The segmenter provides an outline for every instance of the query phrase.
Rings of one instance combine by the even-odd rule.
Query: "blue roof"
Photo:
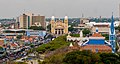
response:
[[[27,30],[26,35],[29,36],[33,35],[40,36],[44,37],[46,35],[46,31],[36,31],[32,32],[28,31]]]
[[[90,39],[88,43],[86,44],[97,45],[104,45],[105,44],[105,40],[103,39]]]

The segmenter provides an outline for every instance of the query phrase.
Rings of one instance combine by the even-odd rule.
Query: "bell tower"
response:
[[[64,32],[65,30],[65,32],[63,33],[68,34],[68,16],[65,16],[64,20],[65,26]]]
[[[112,53],[115,53],[116,48],[115,39],[115,32],[114,23],[114,19],[112,14],[112,19],[110,29],[109,40],[111,45],[112,51]]]
[[[53,15],[51,18],[51,23],[50,21],[51,25],[51,32],[54,33],[55,31],[54,32],[54,27],[55,17]]]

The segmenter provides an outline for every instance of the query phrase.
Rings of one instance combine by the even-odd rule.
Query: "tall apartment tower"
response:
[[[34,14],[30,13],[26,13],[20,16],[19,17],[18,22],[19,20],[19,28],[28,28],[32,26],[43,26],[41,27],[46,28],[45,21],[45,16],[41,16],[39,15],[35,16]]]
[[[32,13],[25,13],[29,18],[29,23],[30,21],[29,26],[32,26],[33,20],[33,18],[34,14]]]
[[[41,16],[39,15],[37,16],[33,16],[33,20],[32,25],[37,26],[43,26],[41,27],[46,28],[45,20],[45,16]]]
[[[34,14],[30,13],[32,14],[25,13],[21,15],[21,17],[20,15],[18,19],[19,23],[19,28],[29,28],[32,24],[32,15]]]
[[[31,24],[30,18],[31,17],[25,14],[24,14],[20,16],[19,19],[19,28],[29,28],[31,26],[30,22]]]

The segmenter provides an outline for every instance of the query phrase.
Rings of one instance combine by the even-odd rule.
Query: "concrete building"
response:
[[[112,18],[111,24],[109,28],[110,28],[109,33],[109,42],[105,41],[105,37],[104,37],[99,33],[98,32],[98,28],[96,29],[96,33],[95,33],[90,37],[89,38],[88,42],[84,43],[83,44],[80,49],[81,50],[91,50],[93,52],[108,52],[115,53],[116,52],[116,48],[115,37],[116,39],[115,34],[114,21],[113,14],[112,16],[111,20]]]
[[[105,41],[105,37],[103,37],[99,32],[98,34],[98,29],[96,29],[96,33],[95,33],[91,36],[90,36],[88,41],[85,43],[84,42],[80,48],[80,50],[89,50],[93,52],[97,52],[95,53],[100,52],[108,52],[106,53],[112,52],[112,47],[111,49],[110,43],[109,43]]]
[[[33,18],[34,14],[32,13],[25,13],[28,17],[28,25],[29,23],[28,27],[32,26],[33,20]]]
[[[39,36],[44,37],[45,36],[47,32],[46,31],[34,30],[26,30],[26,35],[29,36]]]
[[[24,13],[23,15],[19,16],[20,17],[16,20],[19,22],[19,28],[28,28],[32,26],[43,26],[41,27],[46,28],[45,21],[45,16],[35,15],[31,13]]]
[[[35,26],[43,26],[41,27],[46,28],[45,17],[46,16],[42,16],[38,15],[39,16],[33,16],[33,20],[32,25]]]
[[[89,19],[85,18],[80,18],[80,24],[90,23],[88,22],[90,22]]]
[[[70,47],[69,45],[70,49],[77,50],[78,49],[82,51],[83,50],[89,50],[95,53],[101,52],[102,53],[115,53],[116,51],[116,46],[115,37],[116,39],[115,33],[114,22],[113,15],[112,17],[112,21],[111,21],[109,29],[109,41],[107,41],[106,42],[105,37],[102,36],[101,33],[98,32],[99,28],[96,28],[96,32],[93,33],[92,36],[89,37],[88,40],[84,41],[81,45],[81,47],[78,42],[77,44],[79,45],[76,46],[71,43],[70,42]],[[102,28],[101,29],[105,27],[108,27],[109,25],[104,24],[106,25],[102,26]],[[68,36],[67,35],[67,39],[69,37],[70,38],[72,37]],[[99,25],[96,26],[99,27]],[[72,40],[74,39],[69,39]],[[100,25],[101,27],[101,24]]]
[[[68,17],[66,15],[64,21],[60,20],[55,20],[54,16],[52,16],[51,23],[51,33],[57,35],[68,34]]]
[[[99,33],[108,34],[109,34],[109,31],[110,29],[108,24],[94,24],[91,29],[91,32],[94,33],[96,32],[96,28],[98,28],[99,32]]]
[[[20,26],[18,27],[22,28],[26,28],[30,27],[30,17],[25,14],[24,14],[20,16],[19,19],[19,24]]]
[[[89,19],[85,18],[80,18],[80,25],[79,23],[77,27],[73,27],[73,28],[82,29],[86,28],[90,28],[90,26],[85,23],[89,23],[90,22]]]

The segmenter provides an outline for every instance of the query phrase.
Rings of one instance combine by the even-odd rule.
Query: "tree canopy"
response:
[[[70,34],[70,36],[75,37],[80,37],[80,34]]]
[[[41,26],[32,26],[28,29],[39,30],[46,30]]]
[[[51,31],[51,25],[50,23],[47,27],[47,30],[50,31]]]
[[[116,27],[115,28],[115,29],[120,31],[120,26]]]
[[[92,32],[88,29],[83,29],[83,36],[86,36]]]
[[[93,53],[89,51],[75,51],[71,52],[67,54],[66,55],[63,60],[64,63],[67,64],[120,64],[120,59],[119,55],[118,55],[111,53]],[[73,59],[74,59],[74,60],[73,61]]]
[[[52,41],[46,44],[43,44],[35,50],[38,52],[43,53],[46,51],[52,51],[57,49],[63,46],[66,46],[70,43],[66,42],[66,36],[60,36],[56,38]]]
[[[103,34],[101,35],[105,37],[105,40],[109,40],[109,34]]]

